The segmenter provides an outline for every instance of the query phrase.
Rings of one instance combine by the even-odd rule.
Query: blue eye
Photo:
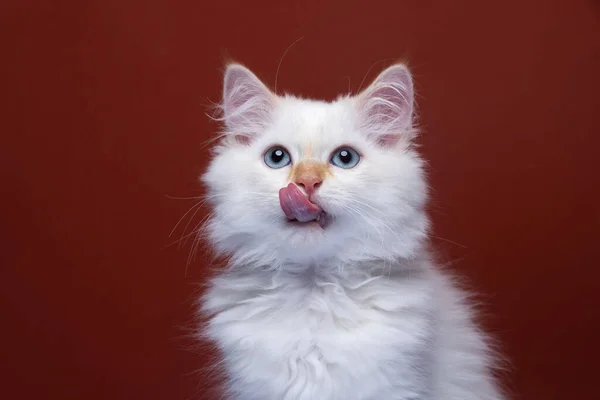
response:
[[[265,164],[271,168],[276,169],[283,168],[291,163],[291,158],[288,152],[282,146],[276,146],[271,148],[266,152],[264,156],[264,160]]]
[[[357,151],[349,147],[344,147],[335,151],[332,155],[331,159],[331,163],[336,166],[341,168],[348,169],[352,168],[356,166],[360,160],[360,157]]]

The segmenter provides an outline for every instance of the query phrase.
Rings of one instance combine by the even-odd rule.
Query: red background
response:
[[[486,326],[499,337],[514,369],[506,381],[517,399],[598,399],[599,319],[598,173],[600,66],[600,5],[590,0],[429,1],[425,0],[353,1],[294,0],[244,1],[4,0],[0,6],[1,76],[1,195],[0,308],[0,399],[218,399],[202,390],[208,380],[195,372],[213,362],[203,351],[190,351],[184,336],[192,317],[196,286],[209,273],[201,255],[185,270],[191,244],[167,246],[191,230],[205,210],[167,235],[194,201],[169,198],[197,196],[202,192],[196,178],[205,166],[208,154],[204,143],[217,128],[204,114],[211,101],[219,101],[222,61],[227,55],[244,62],[272,86],[283,51],[300,37],[280,65],[278,89],[328,99],[349,89],[357,90],[366,74],[369,80],[394,58],[408,57],[415,74],[423,133],[421,150],[430,162],[434,199],[431,207],[438,249],[452,267],[468,277],[487,305]]]

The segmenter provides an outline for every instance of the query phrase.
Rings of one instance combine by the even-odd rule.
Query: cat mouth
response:
[[[301,225],[312,226],[317,225],[324,229],[330,220],[327,213],[319,205],[312,201],[294,184],[290,183],[287,187],[280,189],[279,194],[280,205],[282,210],[287,218],[289,223],[296,225]]]
[[[297,219],[291,219],[287,216],[287,224],[292,226],[305,227],[312,227],[321,229],[325,229],[328,226],[332,219],[330,217],[327,213],[323,211],[316,218],[312,220],[306,221],[300,221]]]

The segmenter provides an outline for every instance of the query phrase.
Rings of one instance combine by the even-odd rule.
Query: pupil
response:
[[[352,158],[352,156],[348,151],[344,150],[339,153],[340,155],[340,159],[342,162],[347,164],[347,163],[351,162]]]
[[[282,160],[283,156],[283,151],[278,149],[279,150],[275,150],[272,154],[272,161],[276,162],[280,162]]]

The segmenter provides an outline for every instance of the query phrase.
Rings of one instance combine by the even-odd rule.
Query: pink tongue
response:
[[[298,188],[295,184],[291,183],[286,187],[281,188],[279,192],[280,205],[287,218],[291,220],[297,220],[301,222],[306,222],[316,220],[319,215],[322,211],[320,207],[310,201]]]

